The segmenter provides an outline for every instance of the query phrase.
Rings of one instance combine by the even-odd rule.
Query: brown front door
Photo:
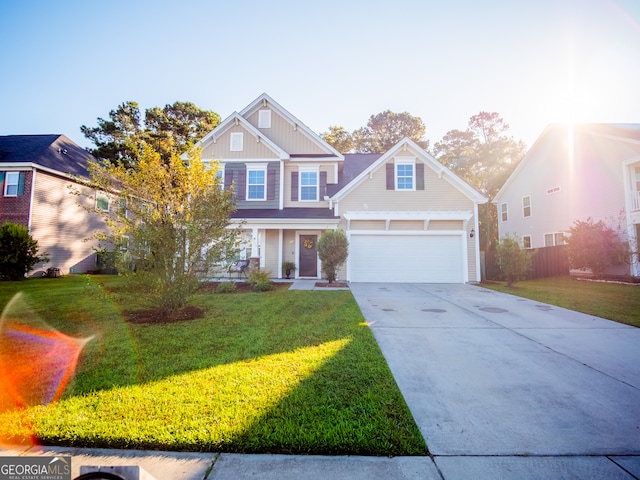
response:
[[[299,250],[300,254],[299,265],[299,276],[304,277],[317,277],[317,250],[316,246],[317,240],[317,235],[300,235],[299,240]]]

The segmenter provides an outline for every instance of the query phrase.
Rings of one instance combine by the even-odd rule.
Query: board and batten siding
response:
[[[50,261],[38,267],[45,269],[50,267],[60,268],[63,274],[85,272],[96,267],[96,254],[93,248],[97,246],[96,240],[85,241],[98,231],[104,229],[105,225],[99,215],[92,212],[95,200],[81,196],[72,195],[68,187],[74,182],[70,180],[39,171],[36,173],[31,220],[31,234],[38,242],[40,251],[47,253]],[[93,196],[94,190],[72,184],[77,188],[82,188],[83,193]],[[77,204],[89,207],[89,211]]]
[[[203,159],[214,159],[218,160],[225,159],[278,159],[277,155],[268,147],[264,143],[257,141],[256,137],[245,129],[241,124],[230,128],[221,135],[215,142],[211,142],[203,149],[202,156]],[[243,149],[240,151],[231,151],[231,133],[243,133]]]
[[[326,154],[327,152],[309,138],[300,130],[294,125],[273,110],[271,116],[271,128],[259,128],[258,123],[259,109],[245,119],[254,126],[268,138],[285,151],[291,154]]]

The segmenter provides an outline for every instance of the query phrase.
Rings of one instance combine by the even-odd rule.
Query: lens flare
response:
[[[44,405],[59,400],[75,371],[82,349],[93,337],[79,339],[63,334],[50,326],[28,307],[22,295],[18,292],[5,308],[0,319],[0,414],[8,410],[21,409],[37,405]]]

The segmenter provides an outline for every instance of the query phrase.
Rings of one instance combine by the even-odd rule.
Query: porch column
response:
[[[250,265],[250,269],[255,270],[260,270],[259,243],[259,232],[258,228],[254,227],[252,228],[251,243]]]

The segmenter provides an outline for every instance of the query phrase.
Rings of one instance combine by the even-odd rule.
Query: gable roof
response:
[[[44,135],[18,135],[0,136],[0,166],[22,166],[26,164],[33,164],[62,174],[89,177],[87,167],[89,161],[97,161],[92,155],[65,136],[60,134],[46,134]]]
[[[281,159],[289,159],[289,154],[282,149],[263,134],[250,123],[241,115],[236,112],[234,112],[200,140],[196,145],[204,147],[220,138],[225,132],[234,126],[240,125],[275,154],[277,156]],[[186,158],[186,154],[183,154],[183,158]]]
[[[497,193],[492,202],[498,204],[510,186],[531,161],[536,158],[539,151],[549,147],[560,139],[567,139],[570,134],[575,141],[584,135],[595,137],[603,137],[623,142],[627,144],[638,145],[640,155],[640,124],[608,124],[588,123],[576,124],[572,125],[565,123],[554,123],[547,126],[533,144]],[[571,127],[574,127],[571,133]]]
[[[409,150],[424,163],[428,166],[440,176],[445,178],[457,189],[471,200],[477,203],[484,203],[488,199],[440,163],[432,156],[413,141],[406,137],[388,151],[377,158],[373,156],[357,159],[353,167],[354,171],[349,173],[355,177],[339,189],[331,198],[333,201],[339,201],[365,180],[369,174],[379,169],[393,157],[403,150]],[[357,172],[357,168],[363,168],[361,171]]]
[[[335,157],[339,160],[344,160],[344,156],[320,137],[302,122],[285,109],[264,92],[240,112],[241,116],[248,117],[264,106],[268,105],[293,126],[294,126],[322,150],[326,152],[328,157]]]

